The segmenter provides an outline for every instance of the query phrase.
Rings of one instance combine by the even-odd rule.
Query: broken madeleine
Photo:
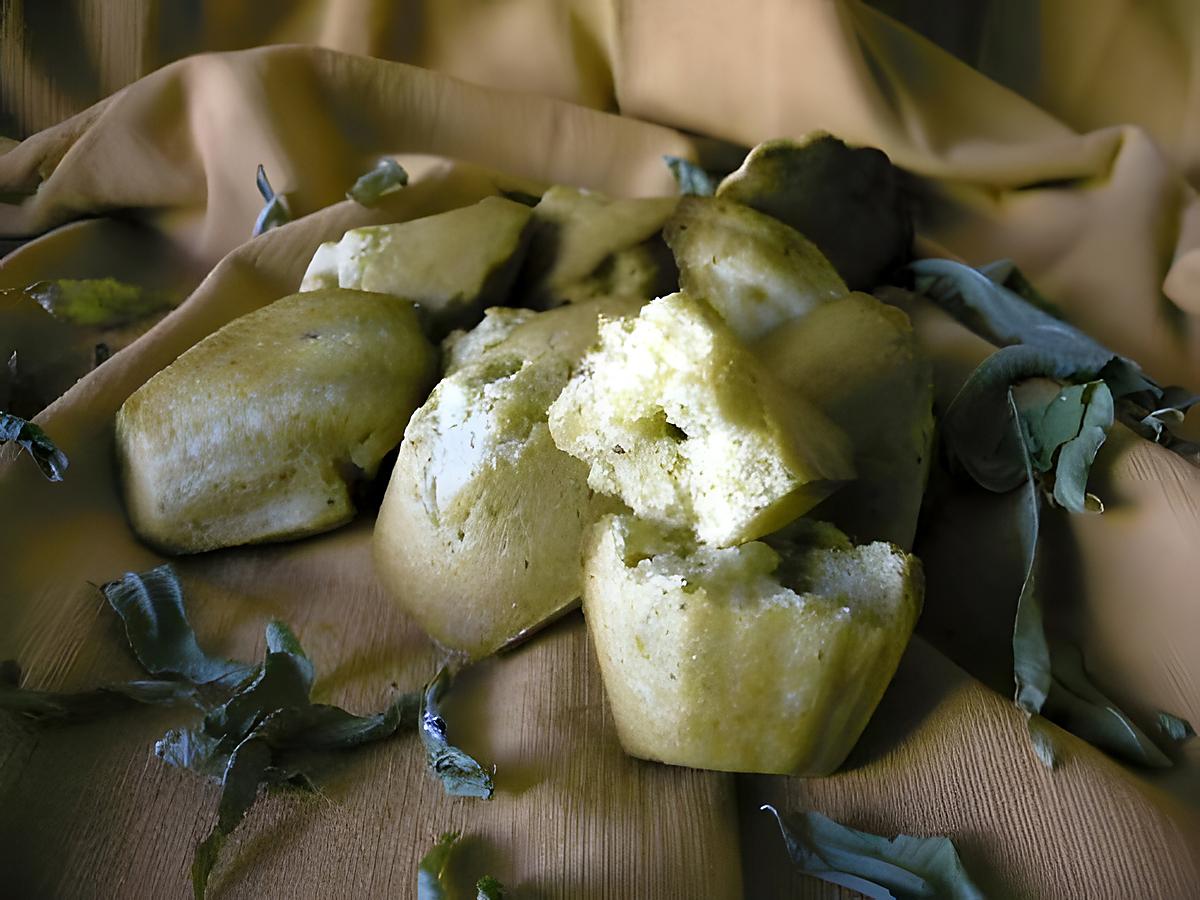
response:
[[[586,465],[556,447],[547,428],[547,409],[568,381],[571,368],[594,340],[599,317],[635,313],[642,301],[616,298],[573,305],[542,313],[491,310],[475,331],[448,337],[447,374],[408,425],[376,525],[374,543],[375,568],[397,602],[440,644],[474,659],[486,655],[560,614],[576,602],[582,591],[582,544],[585,531],[599,516],[620,506],[588,488]]]
[[[489,197],[473,205],[402,223],[362,227],[347,231],[340,241],[323,243],[315,253],[302,280],[301,291],[332,287],[389,293],[418,303],[437,334],[443,334],[451,328],[475,323],[485,307],[503,303],[517,273],[527,242],[526,227],[532,214],[527,206],[501,197]]]
[[[116,444],[127,511],[135,531],[147,542],[168,552],[189,553],[249,543],[289,539],[328,530],[349,521],[355,512],[352,494],[355,483],[373,477],[384,455],[399,443],[411,412],[424,400],[436,373],[435,351],[422,333],[412,302],[384,294],[332,289],[292,295],[232,321],[185,352],[127,399],[116,416]]]
[[[886,154],[874,147],[853,147],[825,132],[813,132],[800,141],[781,139],[766,141],[753,148],[740,167],[719,184],[716,197],[747,205],[793,227],[817,245],[852,290],[869,290],[910,257],[913,234],[912,217],[899,174]]]
[[[929,469],[934,431],[932,365],[918,344],[908,317],[902,310],[859,292],[815,309],[808,315],[784,324],[755,345],[756,356],[779,381],[811,400],[848,434],[854,446],[857,478],[816,507],[810,515],[835,523],[858,541],[885,540],[909,550],[912,545]]]
[[[549,411],[549,430],[558,447],[589,464],[588,483],[597,491],[616,496],[640,516],[667,527],[690,528],[700,540],[725,547],[769,533],[798,517],[854,475],[853,450],[845,433],[814,405],[776,382],[708,303],[677,293],[650,302],[635,316],[607,321],[600,328],[599,345],[588,354]]]
[[[738,202],[710,197],[690,196],[682,198],[663,232],[679,270],[679,285],[689,295],[709,301],[741,339],[751,341],[764,335],[783,322],[802,316],[817,306],[848,294],[848,287],[814,243],[789,225]]]
[[[678,197],[612,198],[597,192],[560,185],[548,188],[533,211],[532,238],[522,283],[531,305],[545,308],[605,296],[653,297],[677,289],[675,265],[660,235],[663,225],[676,207]]]
[[[677,765],[727,771],[821,776],[834,772],[853,748],[897,668],[923,603],[923,578],[919,560],[884,542],[854,548],[833,526],[806,522],[793,543],[779,539],[776,548],[757,541],[726,549],[698,545],[628,516],[608,516],[594,526],[586,558],[584,608],[621,744],[630,755]]]

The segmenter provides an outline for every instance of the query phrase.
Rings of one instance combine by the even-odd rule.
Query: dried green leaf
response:
[[[1016,266],[1012,260],[1001,259],[978,267],[978,271],[995,283],[1004,287],[1046,314],[1058,319],[1065,319],[1060,311],[1041,294]]]
[[[346,195],[347,198],[365,207],[374,206],[382,196],[389,194],[402,188],[408,184],[408,174],[398,162],[391,158],[381,158],[373,168],[358,178]]]
[[[1030,452],[1031,463],[1035,472],[1044,473],[1053,470],[1055,455],[1059,448],[1079,435],[1087,405],[1084,394],[1093,383],[1064,386],[1053,399],[1043,407],[1035,409],[1021,408],[1021,415],[1026,427],[1025,439]]]
[[[1025,565],[1025,575],[1017,606],[1013,635],[1014,674],[1016,685],[1015,703],[1029,716],[1029,733],[1036,754],[1051,769],[1055,758],[1052,735],[1040,722],[1041,715],[1096,746],[1136,764],[1159,768],[1171,762],[1120,709],[1091,683],[1077,648],[1063,644],[1051,645],[1046,634],[1042,601],[1038,587],[1039,541],[1042,498],[1017,403],[1009,391],[1010,421],[1016,423],[1026,473],[1016,525]],[[1093,385],[1096,398],[1108,397],[1108,412],[1111,416],[1111,397],[1102,381]],[[1057,478],[1080,477],[1086,482],[1086,469],[1081,476],[1060,474]],[[1061,455],[1073,442],[1067,441],[1060,452],[1059,468],[1063,465]],[[1098,406],[1104,407],[1104,399],[1097,399]],[[1089,419],[1086,411],[1081,422]]]
[[[265,716],[237,745],[230,754],[222,777],[222,792],[218,808],[218,823],[197,849],[192,869],[193,890],[197,898],[203,898],[213,868],[228,837],[244,819],[263,785],[288,781],[310,784],[309,771],[315,754],[348,749],[391,736],[403,725],[414,726],[418,701],[415,695],[401,695],[384,712],[369,716],[356,716],[338,707],[316,704],[276,709]]]
[[[178,299],[174,294],[122,282],[113,278],[96,279],[64,279],[37,282],[24,288],[24,292],[55,318],[74,325],[104,328],[112,328],[135,322],[173,307]]]
[[[209,878],[222,848],[230,835],[242,821],[257,797],[259,789],[269,769],[272,755],[269,743],[257,730],[242,741],[230,757],[224,773],[221,796],[218,805],[218,821],[211,832],[197,847],[191,869],[193,893],[197,900],[204,898]],[[259,727],[264,731],[270,726],[271,716]],[[272,715],[282,715],[282,710]]]
[[[314,768],[331,753],[392,736],[400,727],[416,728],[423,700],[417,693],[398,695],[381,713],[359,717],[335,706],[310,703],[314,669],[293,631],[277,620],[266,626],[267,656],[260,667],[210,657],[200,648],[185,612],[181,587],[169,565],[140,574],[129,573],[102,589],[111,606],[123,620],[132,651],[144,668],[153,674],[178,676],[179,680],[137,681],[73,695],[20,689],[20,670],[14,661],[0,663],[0,706],[36,719],[72,719],[106,710],[116,703],[190,703],[208,712],[198,727],[171,730],[154,746],[163,762],[221,779],[222,789],[217,825],[199,846],[191,869],[195,896],[203,897],[212,870],[227,839],[252,806],[261,785],[291,782],[312,786]]]
[[[1165,711],[1159,711],[1157,719],[1159,730],[1169,739],[1174,742],[1179,743],[1194,737],[1196,733],[1190,722]]]
[[[201,706],[201,700],[195,686],[183,682],[166,680],[144,680],[104,686],[90,690],[77,692],[52,692],[19,687],[19,670],[14,661],[8,661],[9,673],[0,682],[0,710],[6,710],[36,722],[74,722],[102,716],[134,704],[173,705],[187,704]]]
[[[1019,489],[1021,494],[1015,523],[1024,563],[1024,578],[1018,599],[1013,633],[1014,675],[1016,686],[1015,703],[1029,716],[1040,713],[1050,690],[1052,678],[1049,646],[1045,633],[1042,607],[1037,588],[1041,507],[1041,495],[1024,435],[1024,429],[1016,400],[1010,387],[1007,394],[1010,425],[1021,456],[1024,479]]]
[[[17,416],[0,411],[0,445],[9,442],[15,443],[29,454],[47,479],[54,482],[62,481],[63,475],[69,464],[68,458],[53,442],[38,425]]]
[[[270,229],[287,223],[292,220],[291,213],[286,202],[282,196],[275,193],[270,184],[263,167],[260,163],[257,170],[256,183],[259,191],[266,203],[256,219],[252,232],[252,236],[257,236]]]
[[[122,620],[131,649],[145,670],[154,675],[175,675],[196,684],[218,683],[231,686],[241,682],[254,668],[229,660],[211,657],[200,648],[185,612],[181,587],[171,567],[164,564],[144,574],[128,573],[120,580],[103,585],[102,590],[109,603]]]
[[[417,900],[447,900],[449,892],[445,881],[453,849],[460,836],[460,832],[449,832],[441,834],[434,846],[421,860],[418,866],[417,881]]]
[[[705,170],[695,163],[677,156],[664,155],[663,158],[679,186],[679,194],[684,195],[690,195],[713,196],[716,191],[716,182]]]
[[[1055,643],[1052,652],[1052,670],[1053,682],[1042,711],[1050,720],[1093,745],[1134,764],[1154,768],[1171,767],[1171,761],[1118,707],[1093,684],[1085,668],[1082,653],[1075,645]]]
[[[1048,721],[1040,715],[1032,715],[1027,718],[1027,729],[1035,754],[1045,767],[1052,770],[1056,767],[1057,761],[1056,748],[1052,730]]]
[[[1063,443],[1059,451],[1055,474],[1053,497],[1060,506],[1074,513],[1101,511],[1096,508],[1098,502],[1086,490],[1089,472],[1099,449],[1105,440],[1114,420],[1114,400],[1109,388],[1102,380],[1083,385],[1083,411],[1077,435]]]
[[[1080,375],[1072,361],[1062,361],[1051,352],[1038,347],[1018,345],[1002,348],[981,363],[962,386],[944,415],[942,431],[948,453],[978,484],[991,491],[1003,493],[1020,486],[1027,477],[1021,450],[1024,438],[1014,426],[1013,412],[1009,407],[1008,397],[1012,385],[1029,378],[1040,377],[1071,379]]]
[[[890,839],[844,826],[816,812],[807,811],[786,820],[773,806],[765,805],[761,809],[770,812],[777,819],[790,859],[804,873],[832,884],[851,889],[875,900],[901,900],[936,897],[951,900],[982,900],[983,894],[974,884],[963,866],[951,841],[945,837],[916,837],[900,835]]]
[[[431,770],[442,782],[446,793],[453,796],[462,796],[492,799],[494,788],[492,778],[472,757],[448,742],[446,724],[440,713],[440,701],[452,682],[452,675],[448,667],[444,666],[427,686],[424,692],[420,716],[420,734]]]
[[[504,900],[506,892],[502,884],[496,879],[491,876],[486,875],[479,879],[476,885],[477,896],[475,900]]]

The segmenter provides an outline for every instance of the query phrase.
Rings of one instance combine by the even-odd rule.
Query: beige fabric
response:
[[[78,7],[83,46],[108,46],[95,35],[124,34],[129,76],[189,50],[300,40],[419,63],[427,68],[295,46],[193,57],[163,68],[70,119],[0,152],[0,195],[29,194],[17,205],[0,205],[0,236],[26,237],[87,215],[101,217],[55,230],[0,261],[0,288],[67,274],[170,280],[195,293],[153,331],[80,382],[39,419],[73,459],[65,484],[47,485],[24,460],[0,464],[0,658],[19,657],[37,686],[76,686],[131,674],[116,633],[87,585],[156,561],[127,531],[111,472],[111,417],[127,395],[186,348],[230,319],[295,289],[313,248],[354,225],[401,220],[462,205],[498,190],[567,182],[632,197],[674,190],[659,156],[713,150],[676,129],[746,145],[819,127],[883,149],[917,176],[921,238],[973,263],[1010,255],[1073,320],[1166,382],[1200,385],[1200,213],[1180,167],[1193,168],[1190,132],[1164,123],[1194,101],[1183,64],[1200,17],[1181,4],[1107,4],[1163,83],[1140,108],[1116,77],[1078,81],[1094,61],[1086,41],[1045,69],[1055,84],[1016,84],[1048,113],[865,5],[767,0],[744,4],[468,2],[207,4],[199,22],[150,2]],[[328,793],[354,815],[302,814],[281,800],[252,815],[251,834],[228,849],[226,883],[233,892],[301,884],[287,863],[311,857],[328,865],[300,867],[331,892],[405,890],[422,849],[441,826],[480,830],[494,874],[549,896],[739,896],[754,896],[790,878],[749,800],[811,805],[855,825],[954,836],[983,886],[998,896],[1184,896],[1199,882],[1200,741],[1190,743],[1180,768],[1154,777],[1123,768],[1066,736],[1069,764],[1049,774],[1032,758],[1011,703],[1008,639],[1018,574],[1003,499],[938,481],[920,544],[931,582],[921,634],[847,773],[819,782],[746,779],[652,768],[620,756],[578,619],[499,662],[475,683],[479,753],[498,762],[500,794],[482,818],[431,791],[410,740],[401,738],[349,767]],[[1199,473],[1165,452],[1118,432],[1104,449],[1093,484],[1109,506],[1104,515],[1054,524],[1055,550],[1065,562],[1054,592],[1102,685],[1141,716],[1165,708],[1200,724]],[[0,814],[0,842],[27,862],[16,883],[30,894],[76,893],[73,877],[100,877],[99,894],[143,883],[176,892],[183,881],[143,881],[146,871],[184,871],[192,840],[210,820],[214,795],[144,757],[154,729],[132,715],[82,731],[97,763],[63,778],[46,759],[70,759],[68,731],[38,750],[20,733],[0,733],[0,796],[7,810],[48,799],[42,826]],[[197,592],[197,626],[218,648],[252,654],[266,615],[291,619],[328,673],[325,697],[366,708],[379,705],[381,683],[416,684],[432,661],[420,635],[388,607],[367,562],[368,523],[307,542],[189,559],[180,569]],[[912,314],[937,361],[941,401],[986,349],[938,313],[920,306]],[[352,179],[381,154],[397,154],[414,181],[371,212],[340,199]],[[26,77],[65,90],[54,55],[28,49],[31,2],[6,6],[1,53],[27,58]],[[260,201],[252,183],[259,162],[301,220],[248,241]],[[201,824],[157,832],[140,823],[166,790]],[[5,79],[0,96],[14,120],[29,96]],[[1154,51],[1183,34],[1167,65]],[[606,799],[597,778],[619,787]]]

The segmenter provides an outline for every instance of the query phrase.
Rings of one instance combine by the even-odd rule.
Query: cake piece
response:
[[[289,296],[232,321],[185,352],[127,399],[116,416],[116,442],[127,511],[135,531],[146,541],[168,552],[185,553],[312,534],[344,524],[354,516],[354,485],[374,476],[384,455],[399,443],[411,413],[425,398],[436,374],[435,352],[422,333],[412,302],[385,294],[329,289]]]
[[[920,611],[923,595],[923,574],[917,559],[884,542],[855,547],[833,527],[808,522],[791,540],[776,539],[774,547],[757,541],[725,549],[703,546],[627,516],[608,516],[595,525],[587,553],[584,610],[622,747],[631,755],[672,764],[727,771],[821,776],[834,772],[854,746],[894,674]]]
[[[582,541],[587,528],[602,514],[620,506],[587,487],[587,465],[556,448],[547,428],[547,408],[566,384],[572,367],[595,338],[599,315],[617,316],[636,312],[642,301],[616,298],[568,306],[548,312],[488,315],[478,328],[486,333],[476,340],[472,332],[453,337],[453,366],[409,423],[376,524],[374,547],[377,572],[398,603],[441,645],[471,658],[483,656],[518,638],[575,604],[582,592]]]
[[[549,429],[558,447],[587,463],[591,488],[617,497],[641,517],[668,527],[689,529],[702,541],[726,547],[769,533],[804,513],[854,474],[851,445],[845,434],[811,403],[779,385],[708,304],[678,292],[647,304],[638,316],[611,320],[601,325],[599,345],[588,354],[549,411]]]

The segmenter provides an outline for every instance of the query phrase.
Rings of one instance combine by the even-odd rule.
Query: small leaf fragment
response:
[[[1100,748],[1133,764],[1154,768],[1171,767],[1171,761],[1130,718],[1093,684],[1084,664],[1082,653],[1075,645],[1062,643],[1052,647],[1052,684],[1043,710],[1047,717],[1075,735]]]
[[[28,453],[46,478],[53,482],[60,482],[69,464],[68,458],[54,443],[39,426],[27,420],[11,414],[0,411],[0,445],[11,441]]]
[[[121,580],[105,584],[101,589],[110,605],[123,621],[130,647],[145,670],[154,675],[175,674],[197,685],[218,682],[233,684],[242,681],[254,668],[233,661],[211,657],[200,648],[184,609],[182,589],[171,566],[165,564],[145,573],[126,573]]]
[[[900,900],[935,897],[951,900],[982,900],[983,894],[974,884],[963,866],[952,842],[946,837],[914,837],[902,834],[890,839],[844,826],[814,811],[807,811],[785,819],[773,806],[765,805],[760,808],[776,817],[791,861],[804,873],[835,885],[857,891],[876,900]]]
[[[384,196],[407,186],[409,178],[407,173],[400,164],[390,157],[386,157],[379,160],[373,168],[359,177],[346,194],[347,198],[365,207],[372,207]]]
[[[1165,711],[1160,711],[1157,718],[1158,726],[1161,732],[1173,742],[1180,743],[1194,737],[1196,733],[1190,722]]]
[[[194,893],[197,898],[203,898],[209,877],[225,841],[241,822],[256,799],[260,786],[286,781],[311,782],[308,775],[313,753],[347,749],[392,735],[402,725],[414,725],[417,702],[414,695],[403,695],[382,713],[371,716],[356,716],[338,707],[316,704],[276,709],[265,716],[233,750],[224,769],[217,825],[197,849],[192,871]]]
[[[48,313],[61,321],[80,326],[112,328],[138,321],[175,306],[176,296],[169,292],[149,289],[112,278],[95,279],[64,279],[36,282],[23,290]]]
[[[453,849],[460,836],[460,832],[449,832],[441,834],[433,848],[426,853],[419,863],[417,877],[417,900],[447,900],[449,895],[447,886],[444,881]]]
[[[18,687],[16,683],[6,684],[0,682],[0,710],[6,710],[36,722],[60,721],[73,722],[95,718],[134,704],[169,705],[188,704],[201,707],[200,698],[194,686],[183,682],[166,680],[143,680],[110,685],[80,692],[54,692]]]
[[[680,195],[692,195],[711,196],[715,195],[717,185],[713,178],[701,167],[695,163],[680,157],[664,154],[663,159],[677,182]]]
[[[270,184],[263,167],[260,163],[257,170],[256,183],[259,191],[266,203],[256,219],[252,232],[252,236],[257,236],[270,229],[287,223],[292,220],[291,213],[286,202],[282,196],[276,194]]]
[[[440,701],[452,682],[453,677],[448,666],[444,666],[427,686],[423,695],[419,727],[421,740],[426,750],[428,763],[432,772],[442,781],[446,793],[450,795],[492,799],[494,788],[492,778],[475,759],[448,742],[446,724],[440,713]]]
[[[477,895],[476,900],[504,900],[506,892],[502,884],[496,879],[488,874],[479,879],[476,885]]]
[[[1077,435],[1064,443],[1059,451],[1053,493],[1055,501],[1071,513],[1096,512],[1094,500],[1086,491],[1089,472],[1099,449],[1105,440],[1114,420],[1115,409],[1112,393],[1102,380],[1084,385],[1084,408]]]

